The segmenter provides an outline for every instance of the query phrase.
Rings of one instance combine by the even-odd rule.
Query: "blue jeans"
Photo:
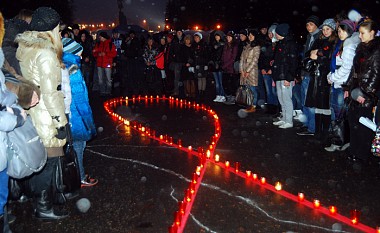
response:
[[[256,99],[261,100],[263,100],[265,103],[265,97],[266,99],[265,93],[265,89],[263,77],[261,73],[261,70],[258,70],[258,87],[257,85],[258,98]]]
[[[276,87],[275,85],[271,85],[274,83],[271,77],[271,75],[263,75],[259,73],[259,76],[262,76],[263,78],[264,83],[266,91],[267,101],[268,104],[277,105],[278,105],[278,100]]]
[[[344,105],[344,92],[342,88],[334,88],[334,86],[332,86],[330,98],[331,116],[331,120],[336,120],[339,116],[341,110]]]
[[[292,96],[293,104],[295,110],[301,110],[302,108],[301,91],[301,85],[298,83],[296,83],[293,88],[292,92]]]
[[[258,99],[258,95],[257,86],[249,86],[253,93],[254,98],[253,99],[253,105],[255,105],[256,107]]]
[[[221,96],[225,96],[225,94],[222,82],[222,72],[220,71],[216,72],[212,72],[213,74],[214,80],[215,78],[216,91],[216,95]]]
[[[83,165],[83,156],[84,150],[86,146],[86,141],[73,141],[73,147],[76,153],[78,161],[79,165],[78,163],[80,174],[81,180],[84,180],[85,178],[85,173]]]
[[[310,76],[304,76],[304,79],[302,80],[301,89],[302,106],[302,110],[305,115],[306,115],[307,121],[306,123],[305,121],[305,126],[307,126],[309,132],[314,133],[315,131],[315,110],[316,109],[307,107],[304,105],[305,103],[308,87],[310,79]]]
[[[112,88],[112,76],[111,78],[112,72],[112,68],[107,68],[97,67],[98,71],[98,79],[99,89],[101,94],[111,94]]]
[[[9,178],[6,172],[7,172],[7,169],[4,169],[4,170],[0,172],[0,214],[1,216],[4,212],[4,207],[7,202],[8,194],[8,178]],[[0,230],[2,230],[1,228]],[[2,222],[2,219],[1,220]]]

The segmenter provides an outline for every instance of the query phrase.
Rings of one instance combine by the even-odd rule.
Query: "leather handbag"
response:
[[[19,179],[32,175],[33,173],[41,171],[45,165],[47,160],[47,153],[45,148],[33,124],[31,117],[27,116],[24,124],[7,133],[7,174],[11,177]]]
[[[66,130],[66,135],[67,143],[64,149],[64,156],[60,156],[53,177],[53,183],[54,203],[59,204],[63,204],[67,201],[64,194],[69,193],[73,193],[77,191],[81,188],[81,181],[77,156],[75,151],[73,147],[73,141],[72,141],[70,125],[67,123]]]
[[[349,103],[348,97],[340,111],[339,115],[337,119],[331,122],[331,126],[333,138],[332,139],[333,143],[337,145],[343,145],[347,142],[349,141],[349,126],[347,116],[347,111]]]
[[[253,105],[253,101],[254,97],[252,90],[250,89],[248,85],[241,85],[237,90],[235,99],[235,103],[239,105],[245,106],[249,106]]]

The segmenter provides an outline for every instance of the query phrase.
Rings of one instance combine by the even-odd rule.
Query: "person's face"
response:
[[[113,33],[113,38],[119,38],[119,33]]]
[[[185,44],[188,45],[192,44],[191,43],[191,39],[190,38],[186,38],[185,40]]]
[[[338,35],[339,39],[343,41],[344,40],[348,37],[348,33],[345,31],[340,27],[338,27]]]
[[[172,38],[168,37],[167,38],[167,43],[171,43],[172,42]]]
[[[153,42],[152,38],[151,40],[150,38],[147,42],[148,45],[151,46],[152,46]]]
[[[255,36],[253,34],[249,33],[248,38],[250,42],[254,41],[255,40]]]
[[[78,35],[80,30],[78,29],[73,29],[73,32],[76,37]]]
[[[247,36],[243,34],[240,34],[239,37],[241,41],[245,41],[247,38]]]
[[[306,28],[309,33],[312,33],[317,30],[317,26],[312,22],[307,22],[306,24]]]
[[[367,43],[374,39],[375,35],[375,31],[374,30],[370,31],[366,28],[364,27],[360,27],[359,30],[359,37],[363,43]]]
[[[194,36],[194,40],[196,43],[200,42],[200,37],[198,36]]]
[[[99,38],[101,42],[103,42],[107,40],[107,39],[101,36]]]
[[[323,35],[326,37],[330,37],[332,35],[333,31],[333,29],[327,26],[323,26],[322,31]]]
[[[182,37],[183,33],[182,31],[177,31],[176,33],[177,37]]]
[[[260,31],[263,35],[266,35],[268,31],[268,29],[264,27],[265,28],[261,28]]]
[[[227,42],[230,43],[232,42],[233,38],[230,36],[225,37],[227,38]]]
[[[220,35],[216,34],[215,36],[215,40],[218,41],[220,41],[221,38]]]
[[[81,40],[83,43],[86,39],[86,36],[87,35],[83,34],[81,36]]]
[[[273,34],[272,32],[268,32],[268,36],[271,40],[272,39],[274,35]]]
[[[160,39],[160,41],[161,45],[165,45],[166,43],[166,42],[165,38],[164,38]]]

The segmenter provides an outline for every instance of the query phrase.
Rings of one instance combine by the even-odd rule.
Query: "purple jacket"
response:
[[[230,47],[227,42],[224,46],[221,60],[222,62],[222,68],[223,72],[231,74],[235,73],[234,72],[234,62],[238,52],[238,48],[235,42]]]

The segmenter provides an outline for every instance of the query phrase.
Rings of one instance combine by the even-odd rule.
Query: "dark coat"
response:
[[[309,107],[313,107],[321,109],[330,109],[329,103],[330,91],[331,86],[327,80],[327,75],[330,70],[330,66],[331,56],[333,49],[334,45],[334,41],[329,41],[327,37],[323,39],[319,39],[314,42],[312,49],[308,52],[307,56],[310,56],[310,51],[313,50],[318,49],[317,53],[318,57],[314,62],[314,65],[310,73],[311,78],[308,87],[307,94],[305,102],[305,106]]]
[[[211,72],[216,72],[221,71],[221,66],[223,50],[225,43],[224,41],[220,40],[219,42],[215,41],[210,44],[210,52],[211,60],[209,66]]]
[[[262,48],[261,46],[261,51],[259,60],[259,64],[260,74],[262,69],[263,69],[266,71],[271,70],[271,61],[273,60],[274,56],[275,43],[269,42],[270,43],[266,43]]]
[[[272,68],[272,77],[274,81],[280,81],[282,80],[293,81],[296,76],[297,64],[297,48],[296,43],[290,34],[283,39],[277,42],[276,45],[274,55],[274,60]]]
[[[234,64],[238,51],[238,47],[233,41],[233,43],[229,45],[228,43],[225,44],[223,49],[222,58],[222,69],[224,73],[233,74],[234,72]]]
[[[354,58],[354,63],[347,85],[348,89],[344,90],[352,90],[356,88],[360,88],[366,99],[364,106],[369,107],[376,105],[378,98],[378,93],[380,89],[380,38],[376,36],[373,40],[368,43],[360,43],[357,48],[355,57]],[[358,103],[355,100],[354,103]]]

